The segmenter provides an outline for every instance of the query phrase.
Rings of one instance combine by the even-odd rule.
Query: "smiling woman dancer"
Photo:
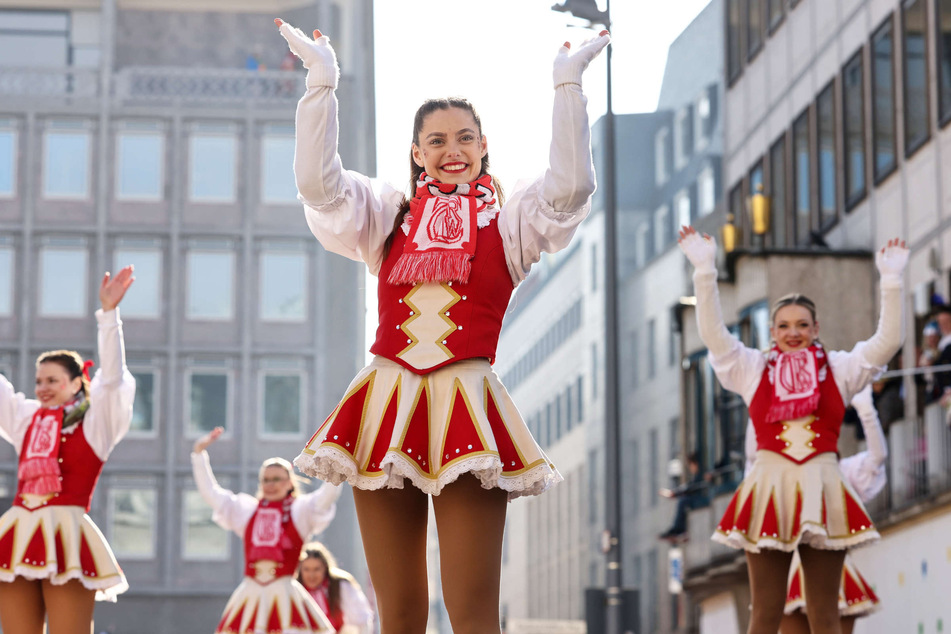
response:
[[[313,599],[294,577],[303,544],[309,535],[322,531],[333,519],[341,487],[325,484],[312,493],[301,494],[290,463],[281,457],[264,460],[259,470],[259,489],[256,496],[242,493],[236,494],[220,486],[214,476],[206,449],[222,435],[223,427],[217,427],[194,443],[191,459],[196,486],[205,501],[214,510],[213,519],[221,528],[235,532],[244,542],[245,577],[230,597],[216,630],[216,634],[331,634],[335,629]]]
[[[384,633],[424,633],[429,607],[426,565],[427,515],[431,494],[439,538],[443,595],[455,634],[498,634],[501,551],[507,499],[541,493],[562,479],[532,436],[491,366],[510,294],[542,254],[564,248],[587,213],[595,186],[586,103],[581,86],[583,70],[610,41],[606,31],[570,53],[567,42],[555,56],[553,134],[548,172],[504,204],[489,168],[486,139],[473,106],[464,99],[430,99],[417,111],[409,144],[412,198],[386,186],[377,194],[365,176],[344,170],[337,152],[337,63],[328,39],[315,30],[316,41],[277,19],[282,34],[308,70],[305,93],[298,105],[295,172],[309,227],[328,250],[367,264],[371,274],[378,276],[379,324],[372,363],[355,377],[343,399],[295,461],[303,471],[332,482],[349,481],[353,487],[359,523]],[[417,75],[425,81],[425,67]]]
[[[60,350],[42,353],[36,361],[35,401],[15,392],[11,384],[0,375],[0,437],[13,444],[19,456],[17,493],[12,507],[0,517],[0,626],[5,634],[42,634],[47,620],[50,634],[88,634],[92,629],[95,600],[112,600],[129,586],[107,542],[87,514],[104,463],[130,426],[136,383],[126,367],[122,327],[118,306],[134,279],[131,265],[113,276],[106,272],[99,289],[101,309],[96,311],[100,367],[90,383],[87,373],[92,361],[84,361],[76,351]]]
[[[752,597],[751,634],[777,634],[786,598],[786,582],[793,551],[798,549],[804,573],[807,617],[813,634],[840,633],[837,598],[846,549],[879,538],[854,489],[842,478],[836,454],[837,441],[846,403],[875,377],[898,351],[902,341],[902,276],[909,252],[899,240],[892,240],[876,254],[881,290],[881,313],[876,334],[848,351],[826,351],[818,340],[819,327],[813,302],[799,294],[784,296],[773,307],[771,329],[773,345],[768,353],[746,347],[726,329],[720,309],[715,262],[716,245],[710,236],[700,236],[692,227],[681,228],[679,244],[693,266],[699,335],[708,349],[711,365],[724,388],[739,393],[749,408],[757,446],[753,465],[737,490],[712,539],[746,551]]]

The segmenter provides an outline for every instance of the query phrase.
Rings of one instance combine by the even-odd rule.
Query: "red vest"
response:
[[[407,237],[400,228],[396,229],[390,251],[379,272],[378,293],[379,323],[376,339],[370,351],[400,364],[418,374],[425,374],[455,361],[484,357],[494,362],[503,318],[514,288],[506,262],[503,243],[495,217],[487,227],[479,229],[475,254],[468,283],[451,282],[393,285],[388,282],[389,274],[402,252]]]
[[[749,412],[755,431],[758,450],[767,450],[775,452],[794,462],[802,464],[819,454],[829,452],[836,453],[839,431],[846,408],[833,376],[830,365],[826,366],[825,380],[819,382],[820,396],[818,406],[813,414],[814,419],[804,425],[789,425],[786,421],[766,423],[766,415],[769,410],[774,389],[768,378],[769,367],[766,365],[758,387],[749,407]]]
[[[244,538],[245,560],[245,575],[254,578],[259,575],[254,563],[266,559],[277,562],[277,566],[273,571],[273,577],[291,576],[295,574],[304,541],[299,534],[292,520],[289,503],[285,511],[284,501],[273,501],[261,500],[257,509],[246,526]],[[264,554],[269,550],[273,551],[272,555]]]
[[[39,506],[81,506],[88,512],[90,508],[92,496],[104,464],[95,453],[86,440],[83,429],[84,422],[80,421],[70,433],[62,433],[60,438],[59,463],[62,481],[62,492],[50,494],[50,498],[42,502]],[[24,498],[21,494],[22,482],[18,482],[17,494],[13,505],[33,510],[24,504]],[[24,437],[22,448],[29,447],[36,423],[31,423]],[[26,452],[21,450],[20,461]]]

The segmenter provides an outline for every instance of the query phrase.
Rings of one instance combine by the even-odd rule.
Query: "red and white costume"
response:
[[[500,209],[492,206],[478,213],[476,250],[467,282],[390,283],[388,274],[404,249],[409,226],[397,229],[387,258],[383,247],[392,230],[404,194],[385,184],[377,194],[366,176],[343,169],[337,149],[336,67],[311,64],[307,79],[307,91],[298,104],[295,174],[309,227],[327,250],[364,263],[379,280],[379,329],[371,351],[377,356],[355,377],[341,402],[319,428],[294,463],[303,471],[335,484],[345,480],[360,489],[402,488],[405,480],[426,493],[436,494],[465,472],[474,473],[486,488],[500,487],[512,497],[538,494],[563,479],[534,439],[492,367],[503,318],[511,293],[545,252],[556,252],[568,245],[579,223],[586,217],[595,186],[586,103],[579,81],[556,79],[550,170],[531,184],[515,192]]]
[[[269,502],[244,493],[235,494],[219,485],[212,472],[207,452],[191,453],[194,480],[202,497],[213,509],[213,519],[221,528],[235,532],[242,538],[245,551],[245,577],[229,599],[215,634],[325,634],[334,631],[329,621],[306,590],[294,578],[302,547],[307,537],[324,529],[334,517],[336,509],[335,503],[340,493],[339,487],[323,484],[317,491],[280,501]]]
[[[887,454],[886,443],[879,419],[871,400],[871,387],[866,387],[852,402],[861,421],[867,442],[867,450],[840,460],[839,466],[845,480],[852,486],[863,502],[869,502],[883,489],[886,479],[885,461]],[[843,570],[839,596],[839,615],[859,617],[867,615],[880,607],[880,601],[871,586],[861,574],[848,554]],[[788,614],[805,608],[802,567],[797,550],[794,554],[787,582],[787,596],[784,612]]]
[[[12,582],[16,576],[32,579],[48,579],[57,586],[77,578],[87,589],[96,590],[96,599],[115,601],[116,596],[128,589],[128,583],[103,535],[87,514],[104,462],[130,426],[136,383],[126,366],[121,320],[116,309],[108,312],[97,310],[99,359],[101,366],[92,379],[89,392],[89,405],[83,420],[56,433],[54,428],[45,428],[46,418],[33,415],[44,412],[39,402],[16,392],[10,382],[0,375],[0,435],[14,446],[22,463],[34,454],[45,453],[55,457],[60,473],[60,491],[44,494],[28,493],[21,478],[13,507],[0,517],[0,582]],[[58,448],[44,446],[44,439],[60,444]]]
[[[308,591],[328,617],[337,632],[344,631],[345,626],[347,634],[371,634],[374,620],[372,609],[366,596],[359,587],[355,586],[345,578],[339,580],[340,605],[338,611],[331,610],[329,604],[329,579],[325,578],[324,584],[313,590],[308,588]]]
[[[757,447],[752,467],[737,489],[712,538],[717,542],[754,553],[766,548],[793,552],[801,543],[820,549],[843,549],[876,540],[879,536],[854,489],[841,475],[836,454],[838,434],[846,404],[879,373],[900,347],[902,339],[902,286],[900,274],[881,275],[881,313],[878,329],[870,339],[857,343],[851,351],[824,351],[820,346],[814,354],[822,366],[813,385],[818,391],[818,402],[811,414],[794,419],[767,423],[772,402],[777,402],[770,376],[773,359],[761,351],[746,347],[726,329],[721,313],[716,280],[717,274],[712,262],[694,272],[699,333],[709,351],[711,365],[724,388],[739,393],[749,408]],[[681,241],[682,248],[687,252],[701,238],[695,234]]]

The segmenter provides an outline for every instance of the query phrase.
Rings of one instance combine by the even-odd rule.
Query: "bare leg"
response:
[[[22,577],[15,577],[11,583],[0,582],[0,629],[7,634],[43,634],[45,630],[45,607],[42,591],[41,582],[29,580]]]
[[[840,619],[838,611],[838,599],[846,550],[822,550],[800,545],[799,551],[803,570],[804,592],[806,603],[806,610],[812,634],[841,634]]]
[[[811,634],[807,616],[803,611],[798,610],[790,614],[785,614],[782,619],[780,629],[780,634]]]
[[[857,616],[844,616],[840,618],[840,623],[842,634],[852,634]]]
[[[428,496],[412,486],[402,489],[386,489],[375,491],[353,490],[357,514],[369,571],[376,596],[381,622],[382,634],[423,634],[426,630],[429,607],[427,568],[426,562],[427,544]]]
[[[502,544],[508,493],[500,489],[483,489],[477,477],[467,474],[445,488],[433,501],[439,538],[441,574],[444,599],[454,634],[500,634],[500,618],[499,611]]]
[[[62,585],[55,585],[47,580],[42,581],[42,590],[45,603],[48,609],[49,634],[92,634],[93,628],[93,617],[95,601],[95,591],[86,589],[78,580],[73,579]]]
[[[748,634],[776,634],[779,630],[786,598],[788,572],[793,554],[776,550],[764,550],[759,553],[746,552],[750,582],[752,609]]]

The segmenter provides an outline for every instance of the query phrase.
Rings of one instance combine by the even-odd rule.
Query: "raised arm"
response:
[[[0,437],[13,445],[19,455],[25,434],[34,414],[40,405],[36,399],[28,399],[22,392],[16,392],[13,386],[4,376],[0,375]]]
[[[95,312],[98,325],[98,355],[100,366],[90,382],[90,410],[86,416],[83,428],[86,439],[90,446],[101,459],[105,460],[130,427],[136,384],[126,365],[123,331],[118,306],[134,280],[132,266],[126,266],[114,276],[106,272],[100,286],[101,309]]]
[[[343,612],[345,625],[356,628],[356,634],[370,634],[373,623],[373,611],[366,596],[359,587],[344,579],[339,585],[340,591],[341,611]]]
[[[542,252],[556,252],[568,245],[578,225],[589,213],[591,197],[596,186],[590,143],[590,127],[586,109],[587,101],[582,91],[582,75],[590,63],[611,41],[606,30],[597,37],[586,41],[572,52],[567,42],[560,49],[555,58],[553,76],[555,92],[552,119],[552,136],[548,169],[545,175],[523,190],[517,191],[505,205],[499,219],[499,228],[506,245],[507,263],[514,283],[518,283],[527,276],[532,265],[540,259]]]
[[[903,273],[908,261],[909,253],[903,240],[893,239],[876,254],[876,266],[880,275],[880,315],[877,329],[874,335],[864,343],[861,350],[868,365],[878,367],[886,365],[894,356],[901,346],[904,334],[903,323]]]
[[[336,502],[342,491],[342,486],[325,483],[319,488],[313,492],[299,496],[292,508],[292,516],[299,533],[305,538],[323,531],[334,518],[336,510]]]
[[[241,535],[259,503],[252,496],[245,494],[236,494],[218,484],[211,467],[207,447],[217,440],[223,432],[223,428],[217,427],[194,442],[191,458],[193,476],[198,490],[204,500],[213,510],[213,519],[222,529],[234,531]]]
[[[871,386],[868,385],[854,396],[851,402],[861,421],[867,445],[867,450],[840,460],[840,468],[846,480],[850,483],[862,500],[867,502],[876,496],[884,487],[886,479],[885,461],[887,457],[887,445],[878,415],[873,403]]]
[[[326,36],[315,30],[313,40],[297,28],[278,19],[277,24],[291,51],[301,59],[307,71],[305,93],[298,103],[296,118],[296,139],[294,169],[300,200],[305,206],[305,214],[309,227],[327,250],[355,260],[366,262],[375,273],[378,269],[383,243],[391,230],[402,194],[389,187],[381,197],[375,194],[367,176],[344,169],[338,151],[338,102],[334,91],[338,85],[339,69],[334,51]]]

